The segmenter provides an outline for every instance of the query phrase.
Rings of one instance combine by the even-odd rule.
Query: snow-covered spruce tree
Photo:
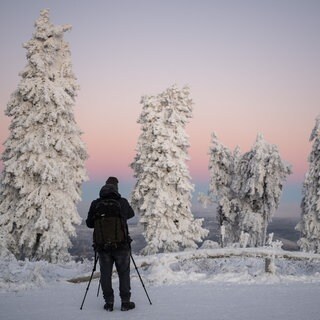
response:
[[[266,240],[268,223],[272,220],[273,215],[279,204],[282,191],[283,185],[287,177],[291,172],[291,167],[282,161],[277,147],[266,142],[261,134],[258,134],[256,141],[251,150],[243,155],[239,163],[237,175],[239,179],[234,179],[232,188],[237,195],[241,204],[239,219],[240,232],[249,234],[248,246],[264,246]]]
[[[35,24],[35,31],[31,40],[23,44],[27,51],[27,65],[21,75],[21,79],[17,89],[12,95],[6,110],[6,115],[12,118],[10,128],[10,135],[5,143],[5,150],[2,156],[4,167],[1,179],[0,210],[0,225],[7,238],[8,249],[20,259],[28,258],[38,260],[43,259],[53,262],[61,261],[69,258],[68,249],[71,245],[70,237],[75,235],[75,225],[79,224],[81,220],[76,208],[76,203],[80,200],[81,184],[86,178],[84,163],[87,157],[85,147],[81,139],[81,133],[74,119],[73,109],[77,88],[76,79],[72,71],[71,56],[68,44],[63,39],[64,33],[72,28],[68,25],[55,26],[49,22],[49,10],[43,10]]]
[[[137,179],[132,195],[132,205],[140,215],[140,222],[144,227],[144,236],[148,245],[143,249],[143,254],[151,254],[159,252],[170,252],[185,248],[197,248],[196,242],[200,242],[209,232],[202,228],[202,219],[194,219],[191,210],[191,194],[193,187],[186,163],[188,156],[187,150],[189,146],[188,137],[185,131],[185,127],[188,121],[192,116],[192,101],[189,96],[189,90],[186,86],[182,89],[172,86],[157,96],[143,97],[142,102],[143,108],[138,121],[141,125],[142,132],[138,140],[137,153],[134,161],[131,165],[134,171],[134,175]]]
[[[300,239],[298,243],[302,251],[320,253],[320,116],[317,117],[315,126],[311,134],[310,139],[313,143],[312,150],[309,156],[308,163],[309,161],[309,168],[303,184],[303,198],[301,204],[302,213],[301,214],[301,220],[297,226],[296,229],[300,231]]]

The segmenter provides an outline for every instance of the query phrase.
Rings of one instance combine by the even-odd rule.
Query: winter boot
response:
[[[121,311],[127,311],[135,308],[135,303],[133,302],[122,302],[121,307]]]
[[[107,311],[111,311],[109,312],[113,311],[113,303],[107,303],[104,305],[104,309]]]

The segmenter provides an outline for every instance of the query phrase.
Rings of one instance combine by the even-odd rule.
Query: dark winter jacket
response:
[[[97,211],[97,205],[101,199],[113,199],[118,201],[121,207],[121,215],[124,219],[124,221],[126,221],[131,218],[134,217],[134,212],[127,199],[121,197],[114,185],[109,184],[106,184],[101,188],[99,196],[101,197],[93,201],[92,202],[89,210],[87,220],[86,218],[86,223],[89,228],[94,228],[94,218]]]

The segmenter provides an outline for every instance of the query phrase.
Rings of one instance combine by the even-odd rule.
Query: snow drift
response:
[[[231,248],[227,249],[202,249],[173,253],[158,254],[147,256],[133,256],[146,285],[154,286],[201,282],[208,283],[214,282],[237,283],[265,283],[312,282],[320,282],[320,255],[307,253],[285,251],[280,249],[264,248]],[[69,281],[77,282],[84,281],[88,279],[93,267],[93,262],[88,260],[81,263],[72,262],[61,264],[53,264],[43,261],[33,262],[28,260],[24,261],[17,261],[11,254],[7,253],[1,257],[0,264],[0,291],[18,291],[46,286],[53,283]],[[133,278],[138,278],[134,268],[131,274]],[[271,263],[271,268],[266,271],[266,262]],[[99,277],[99,267],[95,275]]]

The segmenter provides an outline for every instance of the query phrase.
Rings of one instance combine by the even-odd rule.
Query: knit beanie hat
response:
[[[109,177],[106,182],[106,184],[111,184],[117,187],[118,187],[118,182],[119,182],[117,178],[115,177]]]

